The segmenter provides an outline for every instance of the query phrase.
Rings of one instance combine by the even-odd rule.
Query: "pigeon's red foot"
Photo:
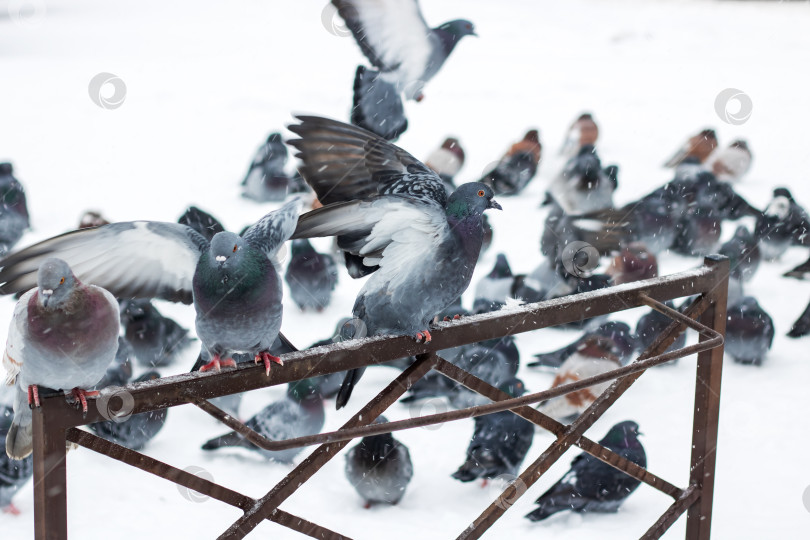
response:
[[[39,391],[37,385],[30,385],[28,388],[28,404],[30,408],[36,408],[40,407]]]
[[[265,368],[267,377],[269,376],[271,368],[271,362],[273,362],[283,366],[283,361],[278,357],[274,356],[269,353],[265,351],[257,354],[254,359],[254,364],[258,364],[260,360],[263,361]]]
[[[4,513],[9,514],[17,516],[17,515],[21,515],[21,511],[12,503],[10,503],[10,504],[2,509],[3,514]]]
[[[445,322],[447,322],[453,320],[457,320],[461,318],[461,315],[457,314],[455,314],[452,318],[452,320],[449,316],[445,316],[443,320]]]
[[[88,413],[87,397],[96,397],[101,393],[98,391],[88,391],[78,388],[74,388],[71,392],[72,396],[79,402],[81,403],[83,413]]]
[[[484,478],[482,481],[481,488],[486,488],[488,485],[488,479]]]
[[[424,338],[424,343],[429,343],[432,341],[432,337],[429,331],[427,330],[422,330],[424,331],[417,332],[415,336],[415,340],[418,342],[422,341]]]
[[[363,506],[364,509],[370,509],[372,505],[373,504],[369,501],[366,501],[364,505]]]
[[[222,360],[219,355],[215,355],[212,360],[208,363],[201,367],[199,371],[203,372],[213,369],[220,372],[221,367],[236,367],[236,362],[231,358],[229,358]]]

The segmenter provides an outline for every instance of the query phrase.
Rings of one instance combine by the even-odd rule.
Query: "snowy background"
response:
[[[12,161],[27,191],[33,227],[19,247],[76,227],[82,211],[95,207],[111,220],[176,220],[190,203],[210,211],[234,231],[274,208],[241,199],[238,186],[253,154],[268,134],[292,122],[291,113],[313,113],[347,120],[355,65],[364,60],[353,40],[328,33],[320,17],[326,1],[281,2],[274,0],[206,1],[0,0],[0,161]],[[569,124],[583,109],[592,111],[600,125],[599,151],[604,163],[621,165],[616,203],[629,202],[672,178],[660,165],[687,137],[704,127],[715,127],[722,147],[737,138],[747,138],[754,154],[754,167],[737,190],[755,206],[765,207],[775,186],[788,185],[800,203],[810,205],[807,87],[810,82],[810,3],[621,0],[422,1],[425,18],[433,25],[462,16],[474,22],[480,38],[466,38],[427,89],[424,103],[406,105],[411,127],[397,143],[422,159],[450,133],[460,138],[468,159],[457,180],[474,180],[530,127],[539,127],[544,148],[539,175],[519,198],[499,198],[505,211],[489,214],[495,230],[494,246],[482,259],[473,284],[490,269],[498,252],[506,252],[515,272],[529,272],[540,262],[539,239],[545,212],[537,207],[548,182],[563,164],[556,154]],[[806,258],[806,250],[793,248],[777,263],[763,263],[748,289],[776,321],[777,335],[770,357],[760,369],[727,362],[724,370],[713,527],[714,538],[807,538],[810,518],[801,496],[810,483],[810,460],[802,456],[810,440],[805,413],[810,408],[808,338],[793,341],[784,336],[810,297],[810,284],[778,277]],[[365,509],[343,475],[344,458],[337,456],[281,508],[355,538],[454,538],[493,500],[498,489],[458,483],[449,476],[462,462],[472,428],[472,420],[396,434],[411,450],[416,474],[400,506]],[[70,537],[140,538],[156,534],[178,538],[211,538],[222,533],[241,512],[216,501],[190,502],[171,484],[80,448],[68,456]],[[694,384],[694,358],[647,373],[588,434],[599,440],[613,423],[629,418],[639,422],[651,470],[679,486],[687,485]],[[203,453],[199,444],[225,430],[204,413],[191,406],[171,409],[167,425],[145,452],[178,467],[202,467],[218,482],[254,497],[260,497],[291,469],[245,452]],[[565,471],[577,450],[571,450],[487,533],[489,538],[631,538],[640,536],[671,503],[671,499],[642,484],[616,515],[557,515],[536,525],[523,518],[536,498]],[[349,313],[358,287],[343,270],[332,306],[321,315],[303,315],[285,298],[284,332],[300,347],[331,335],[337,319]],[[725,88],[740,88],[753,99],[753,115],[739,127],[723,123],[714,110],[715,96]],[[346,411],[335,412],[327,403],[327,429],[335,429],[395,375],[390,369],[369,370]],[[101,71],[115,74],[126,83],[126,100],[115,110],[100,109],[88,96],[88,82]],[[15,497],[22,516],[0,515],[0,538],[14,540],[34,537],[31,483]],[[574,333],[551,329],[518,336],[523,361],[575,339]],[[282,388],[253,392],[242,406],[243,419],[283,394]],[[667,254],[658,260],[663,274],[696,266],[700,261]],[[522,368],[520,374],[532,392],[548,387],[553,375]],[[193,328],[193,309],[160,303],[164,313]],[[264,522],[255,537],[300,538],[299,534]],[[386,413],[391,420],[434,411],[397,404]],[[554,440],[539,432],[524,466]],[[7,328],[14,301],[0,298],[0,328]],[[163,375],[187,371],[197,354],[190,352]],[[685,519],[679,520],[666,538],[683,538]],[[634,325],[640,311],[613,316]]]

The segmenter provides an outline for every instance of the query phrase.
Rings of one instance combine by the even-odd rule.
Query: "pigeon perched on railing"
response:
[[[32,452],[33,445],[32,406],[39,407],[39,387],[70,391],[87,413],[86,397],[98,393],[88,390],[99,382],[114,359],[118,346],[119,323],[118,304],[112,294],[102,288],[82,283],[63,260],[55,258],[45,258],[36,273],[36,287],[24,294],[16,305],[10,326],[3,361],[7,373],[5,381],[7,385],[16,385],[17,392],[14,404],[15,417],[6,437],[6,452],[11,458],[22,459]]]
[[[572,462],[570,470],[546,492],[537,499],[538,508],[525,516],[532,521],[540,521],[557,512],[568,510],[580,513],[611,513],[616,512],[625,499],[639,486],[640,481],[586,453],[581,453]],[[638,439],[639,427],[634,421],[625,421],[613,426],[607,434],[599,443],[624,458],[642,467],[646,467],[646,452]]]
[[[192,228],[181,224],[148,221],[115,223],[97,228],[74,231],[49,239],[17,252],[0,261],[0,294],[14,293],[34,286],[36,269],[45,257],[58,256],[72,266],[79,279],[105,288],[120,298],[157,298],[194,304],[197,313],[196,324],[197,335],[202,342],[202,356],[208,363],[203,369],[219,368],[221,364],[235,365],[230,356],[236,353],[249,353],[264,362],[268,375],[271,361],[279,361],[269,351],[279,332],[282,313],[281,297],[282,293],[281,281],[272,259],[279,247],[291,236],[297,221],[301,201],[293,200],[262,218],[241,236],[228,232],[217,233],[210,242]]]
[[[13,497],[19,490],[33,475],[33,456],[28,456],[20,460],[11,458],[4,452],[0,451],[0,511],[14,515],[19,515],[20,511],[12,502]],[[13,411],[11,407],[4,405],[0,405],[0,440],[5,439],[12,423]]]
[[[172,319],[162,315],[149,299],[132,299],[120,301],[121,326],[127,341],[132,348],[136,359],[144,366],[155,367],[162,367],[173,363],[187,348],[195,339],[188,335],[188,330],[182,327]]]
[[[11,163],[0,163],[0,256],[5,255],[20,239],[25,231],[30,225],[25,193],[21,184],[13,175],[13,168]]]
[[[299,150],[298,157],[304,162],[299,171],[325,206],[302,215],[293,238],[337,236],[339,248],[363,259],[363,265],[377,267],[358,294],[353,310],[353,316],[364,324],[364,328],[345,337],[352,338],[390,334],[408,334],[430,342],[429,326],[434,316],[455,302],[469,285],[483,239],[482,215],[489,208],[501,209],[491,189],[480,183],[464,184],[448,197],[440,179],[435,173],[402,149],[365,130],[326,118],[303,116],[289,129],[301,137],[288,143]],[[363,370],[352,370],[338,396],[337,408],[344,406]]]
[[[297,239],[292,241],[291,256],[285,275],[285,280],[289,287],[292,299],[302,311],[313,310],[320,312],[329,306],[338,278],[338,270],[333,257],[327,253],[318,253],[307,239]]]

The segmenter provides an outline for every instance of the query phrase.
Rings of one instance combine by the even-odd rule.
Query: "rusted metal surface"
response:
[[[672,505],[647,532],[644,538],[658,538],[688,508],[687,539],[709,539],[719,400],[728,261],[707,258],[703,267],[683,273],[437,324],[430,344],[420,344],[407,337],[379,337],[352,341],[284,355],[285,365],[265,377],[264,366],[244,365],[220,373],[186,374],[128,386],[123,389],[134,398],[133,414],[191,403],[242,434],[259,447],[276,450],[315,444],[322,444],[263,497],[257,500],[74,428],[104,419],[92,402],[87,416],[67,404],[62,396],[44,397],[42,408],[34,411],[35,454],[35,538],[61,539],[67,536],[65,446],[68,440],[241,509],[244,513],[219,539],[241,539],[266,519],[315,538],[342,539],[347,537],[281,510],[279,506],[354,438],[439,423],[508,410],[554,433],[557,439],[519,476],[527,490],[572,444],[675,499]],[[648,304],[675,320],[633,363],[605,374],[515,399],[435,355],[438,350],[579,320]],[[684,490],[619,456],[583,435],[648,367],[698,352],[698,368],[690,483]],[[416,361],[337,431],[283,441],[268,441],[208,402],[209,398],[291,382],[309,377],[388,362],[409,355],[418,355]],[[490,404],[379,425],[368,425],[399,398],[412,384],[432,368],[494,401]],[[572,425],[564,425],[532,408],[528,405],[611,379],[613,383]],[[522,493],[510,486],[458,538],[479,538]],[[701,333],[699,344],[663,353],[688,326]],[[682,315],[659,302],[696,294],[704,294]],[[113,388],[102,391],[110,396],[121,389]]]

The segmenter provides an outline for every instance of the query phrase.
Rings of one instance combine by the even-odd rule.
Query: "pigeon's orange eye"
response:
[[[484,197],[485,193],[485,191],[483,190],[479,190],[478,192],[478,196],[480,197]]]
[[[233,248],[233,252],[235,253],[237,251],[238,247],[236,244]]]
[[[60,284],[64,284],[65,283],[65,279],[63,276],[60,280]]]

